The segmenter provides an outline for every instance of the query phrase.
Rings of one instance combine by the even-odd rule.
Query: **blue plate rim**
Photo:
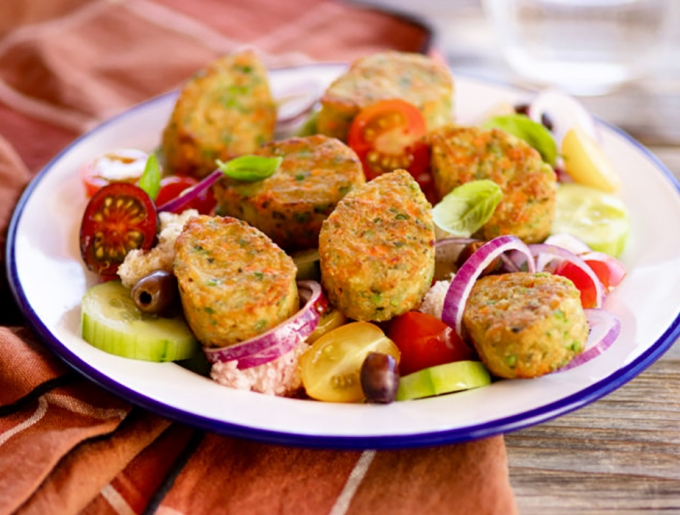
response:
[[[24,293],[19,280],[15,251],[17,231],[24,209],[35,188],[61,158],[84,139],[138,110],[143,109],[177,94],[175,90],[140,103],[103,122],[87,133],[80,136],[59,152],[34,178],[22,194],[13,213],[8,230],[6,248],[6,269],[9,285],[15,300],[27,323],[53,352],[75,370],[111,393],[135,405],[177,422],[224,435],[279,445],[314,448],[349,450],[375,449],[380,450],[412,448],[465,442],[512,432],[566,414],[594,401],[619,388],[637,376],[662,356],[680,336],[680,312],[662,335],[643,353],[630,363],[585,389],[552,403],[515,415],[479,424],[449,430],[388,436],[358,436],[314,435],[264,430],[213,419],[175,408],[130,389],[94,368],[63,345],[35,313]],[[620,128],[603,120],[597,121],[617,133],[646,156],[680,194],[680,184],[670,171],[651,151]],[[292,67],[274,68],[278,70],[304,67],[339,66],[347,63],[325,62]],[[469,76],[473,80],[520,90],[524,88]]]

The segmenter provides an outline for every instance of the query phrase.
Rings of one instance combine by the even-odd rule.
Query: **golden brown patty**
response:
[[[434,271],[434,231],[430,206],[415,180],[404,169],[382,175],[348,194],[323,224],[319,240],[319,247],[322,281],[332,303],[349,318],[362,321],[384,321],[417,307],[431,284]]]
[[[320,133],[346,141],[351,122],[361,109],[381,100],[398,98],[413,104],[423,113],[428,129],[430,130],[453,121],[453,80],[449,71],[442,65],[425,55],[390,51],[376,54],[359,59],[352,63],[349,69],[332,83],[322,97],[317,127]]]
[[[295,280],[297,271],[293,261],[264,234],[244,222],[231,218],[200,216],[188,221],[177,240],[174,272],[178,280],[181,299],[187,321],[198,339],[207,347],[223,347],[249,339],[276,326],[294,314],[298,309],[298,294]]]
[[[567,364],[573,357],[584,349],[589,329],[581,303],[579,290],[567,278],[545,273],[521,273],[486,276],[477,281],[473,288],[465,309],[463,320],[464,327],[487,368],[496,376],[504,378],[532,378],[549,373]]]
[[[183,87],[163,134],[162,145],[167,167],[172,173],[202,177],[216,169],[216,158],[225,161],[237,156],[251,153],[264,144],[272,140],[276,122],[276,106],[270,92],[266,69],[254,52],[246,51],[225,56],[214,62],[195,76]]]
[[[244,220],[261,230],[280,246],[289,251],[316,248],[322,223],[333,210],[339,201],[350,191],[365,182],[361,163],[354,152],[340,141],[319,135],[302,138],[296,138],[270,143],[254,154],[269,157],[284,157],[281,165],[274,175],[264,180],[250,183],[226,179],[214,187],[219,204],[217,212]]]
[[[503,190],[503,197],[491,218],[481,229],[479,236],[487,240],[505,234],[512,234],[529,243],[542,241],[549,235],[554,217],[556,193],[556,176],[551,167],[543,162],[538,152],[523,141],[498,129],[486,130],[474,127],[462,127],[448,126],[435,130],[430,136],[432,147],[432,169],[436,188],[440,199],[457,186],[474,180],[489,179],[498,184]]]

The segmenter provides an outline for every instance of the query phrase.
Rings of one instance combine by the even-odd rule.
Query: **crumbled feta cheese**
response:
[[[160,229],[157,245],[147,251],[137,249],[129,252],[118,270],[118,274],[124,286],[131,288],[141,279],[152,272],[157,270],[172,271],[175,254],[175,241],[182,231],[185,224],[189,219],[199,215],[197,210],[189,209],[179,214],[164,212],[159,213]]]
[[[304,340],[292,350],[280,357],[268,363],[243,370],[237,368],[236,361],[214,363],[211,370],[211,378],[222,385],[233,388],[252,391],[272,395],[284,396],[293,394],[303,386],[298,364],[299,358],[309,346]]]
[[[448,279],[435,282],[431,287],[426,294],[420,307],[419,311],[426,313],[441,319],[444,302],[450,283]]]

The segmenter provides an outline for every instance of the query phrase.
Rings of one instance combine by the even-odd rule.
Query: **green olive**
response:
[[[161,270],[156,270],[139,280],[132,289],[132,298],[137,308],[143,312],[153,314],[160,314],[166,311],[174,304],[178,294],[178,290],[177,281],[173,273]]]

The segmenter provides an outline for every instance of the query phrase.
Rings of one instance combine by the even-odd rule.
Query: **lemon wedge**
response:
[[[621,180],[610,160],[596,140],[582,129],[575,127],[567,132],[562,142],[561,151],[565,165],[565,169],[575,182],[596,188],[606,192],[616,192],[621,186]]]

